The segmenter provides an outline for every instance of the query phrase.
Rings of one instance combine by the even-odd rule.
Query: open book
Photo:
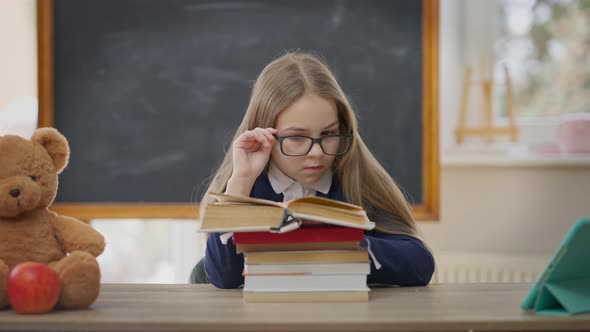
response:
[[[247,197],[235,196],[218,193],[208,193],[217,201],[207,205],[202,216],[200,230],[204,232],[234,232],[267,231],[281,233],[287,232],[299,228],[304,219],[335,225],[369,230],[374,228],[375,224],[369,220],[365,211],[359,206],[321,197],[305,197],[285,203],[281,203],[268,200]]]

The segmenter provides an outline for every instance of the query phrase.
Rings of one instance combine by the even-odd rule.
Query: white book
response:
[[[304,263],[282,264],[254,264],[256,265],[245,264],[244,269],[245,275],[292,274],[318,275],[331,274],[337,275],[342,274],[347,274],[368,275],[370,272],[370,262],[365,262],[363,263]]]
[[[332,291],[369,291],[366,282],[366,274],[359,275],[246,275],[243,292],[289,292]]]

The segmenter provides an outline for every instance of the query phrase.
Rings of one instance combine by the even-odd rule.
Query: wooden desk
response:
[[[59,311],[44,315],[18,315],[10,310],[0,311],[0,331],[19,331],[27,330],[46,331],[273,331],[291,331],[295,330],[314,331],[440,331],[463,330],[499,331],[530,330],[590,330],[590,314],[569,317],[541,316],[521,312],[518,306],[531,284],[441,284],[415,288],[382,288],[372,289],[369,303],[309,303],[305,304],[243,303],[241,290],[220,290],[208,285],[161,285],[105,284],[98,300],[89,311]]]

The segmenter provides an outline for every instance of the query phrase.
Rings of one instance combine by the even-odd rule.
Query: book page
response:
[[[295,206],[299,204],[310,204],[319,205],[327,207],[332,207],[347,210],[353,210],[360,211],[364,209],[359,206],[352,204],[335,200],[322,197],[312,196],[308,196],[310,197],[305,197],[294,200],[287,204],[288,208],[289,207]]]
[[[367,219],[361,222],[354,220],[346,220],[343,218],[337,218],[318,215],[317,213],[312,214],[308,214],[299,212],[295,212],[291,214],[297,218],[304,220],[308,220],[320,222],[333,225],[370,230],[374,229],[375,223],[370,221]]]
[[[210,192],[208,195],[215,198],[218,202],[227,203],[240,203],[260,205],[267,205],[280,207],[285,209],[285,205],[281,203],[268,200],[249,197],[240,196],[236,196],[219,193]]]

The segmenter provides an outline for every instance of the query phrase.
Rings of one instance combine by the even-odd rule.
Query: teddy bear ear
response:
[[[54,128],[38,128],[33,134],[31,140],[43,146],[47,151],[51,157],[58,174],[61,173],[68,163],[70,150],[68,142],[66,138]]]

